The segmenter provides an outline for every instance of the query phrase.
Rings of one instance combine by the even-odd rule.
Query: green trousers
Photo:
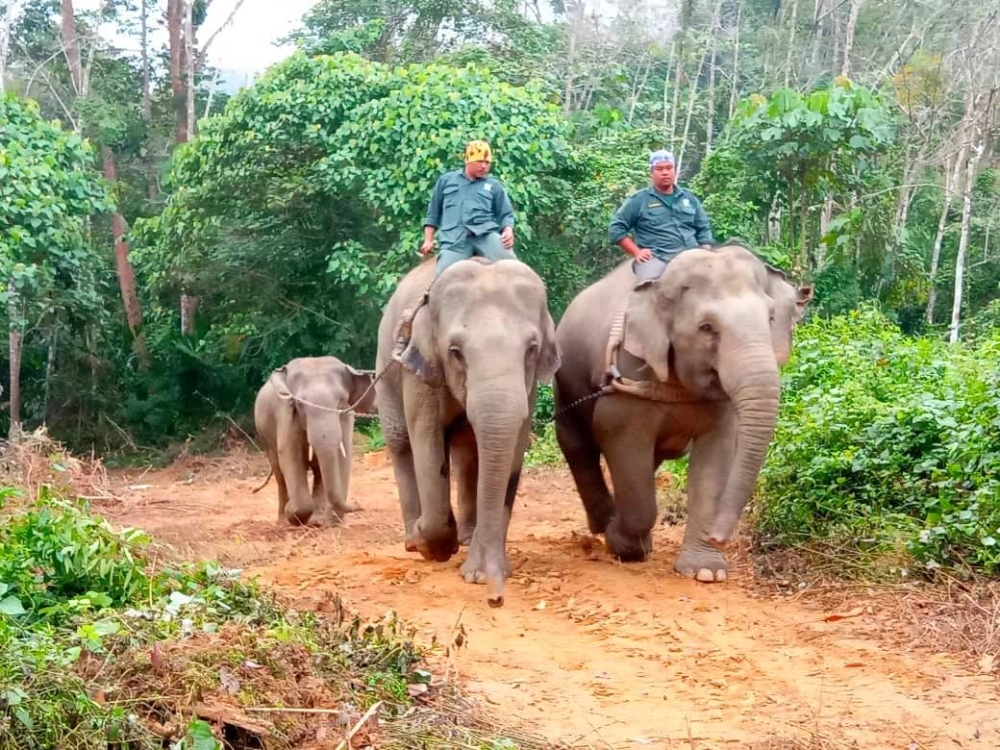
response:
[[[467,236],[463,242],[441,250],[436,261],[435,276],[439,275],[448,267],[456,262],[476,256],[484,257],[491,261],[506,259],[516,259],[516,256],[512,250],[504,247],[499,233],[493,232],[478,236]]]

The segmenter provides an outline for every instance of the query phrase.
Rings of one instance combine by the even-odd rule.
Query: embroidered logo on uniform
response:
[[[684,198],[681,204],[685,207],[690,207],[690,203],[689,199],[685,198]]]
[[[484,191],[489,192],[493,191],[492,190],[492,184],[488,183],[484,185]]]

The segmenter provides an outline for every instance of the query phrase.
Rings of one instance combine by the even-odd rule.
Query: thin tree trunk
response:
[[[850,59],[853,47],[855,33],[862,0],[851,0],[850,8],[847,26],[845,31],[843,59],[841,70],[841,76],[849,77],[851,72],[851,66]]]
[[[188,142],[188,136],[186,108],[186,94],[182,73],[183,65],[183,22],[184,0],[167,0],[167,17],[168,25],[171,87],[175,116],[175,144]]]
[[[826,262],[826,255],[827,247],[823,239],[829,230],[829,226],[832,220],[833,204],[833,198],[829,194],[825,196],[823,208],[820,220],[820,242],[818,242],[816,264],[817,270],[822,269]]]
[[[114,248],[118,278],[128,326],[134,338],[134,346],[139,362],[140,370],[147,371],[151,365],[142,325],[142,312],[136,288],[134,273],[129,257],[130,249],[125,236],[126,230],[124,216],[117,210],[112,213],[112,224]],[[116,185],[118,179],[115,155],[109,147],[103,146],[101,150],[104,176],[113,189]]]
[[[83,75],[81,61],[80,46],[76,28],[74,8],[72,0],[61,0],[61,37],[63,49],[69,69],[72,84],[78,97],[83,93]]]
[[[953,344],[958,342],[964,284],[964,272],[969,242],[972,206],[972,193],[975,183],[977,166],[984,150],[984,145],[980,143],[975,146],[973,154],[969,159],[966,168],[965,186],[963,192],[963,207],[960,239],[955,271],[954,297],[950,329],[949,341]]]
[[[5,77],[8,57],[10,53],[10,41],[13,27],[19,15],[21,8],[21,0],[7,0],[2,18],[0,18],[0,96],[5,92]]]
[[[642,76],[637,85],[633,83],[633,89],[631,93],[629,111],[627,121],[631,126],[633,121],[635,111],[640,95],[644,92],[652,64],[652,56],[647,58],[645,69]]]
[[[739,98],[739,61],[741,20],[742,6],[739,0],[737,0],[737,14],[735,31],[734,50],[733,68],[728,116],[731,121],[734,114]]]
[[[792,68],[793,52],[795,48],[795,41],[797,29],[797,17],[799,0],[792,0],[790,26],[790,30],[786,60],[785,64],[784,87],[787,88],[790,84]]]
[[[675,39],[671,45],[671,50],[667,64],[667,68],[664,76],[663,91],[663,108],[662,127],[665,132],[668,126],[668,119],[670,111],[669,97],[668,95],[670,87],[669,84],[671,74],[672,66],[676,61],[675,59],[677,43]]]
[[[951,207],[954,189],[958,182],[962,163],[965,159],[967,146],[964,142],[956,156],[953,169],[947,166],[945,175],[946,187],[943,198],[943,204],[933,248],[929,277],[929,289],[926,313],[926,320],[929,325],[933,325],[937,293],[936,285],[943,240],[947,224],[947,217]]]
[[[58,333],[58,326],[53,324],[49,336],[43,395],[43,423],[47,423],[49,418],[49,410],[51,387],[54,378],[57,355]]]
[[[196,66],[196,50],[195,35],[193,23],[194,0],[189,0],[186,7],[184,33],[185,97],[185,106],[186,126],[189,140],[195,136],[195,106],[196,84],[195,80]]]
[[[708,105],[706,127],[706,134],[705,155],[708,156],[711,152],[713,134],[715,106],[715,84],[717,49],[717,35],[721,22],[721,0],[717,6],[717,12],[714,16],[709,41],[711,51],[709,63],[709,78],[707,94],[708,100]]]
[[[146,128],[147,150],[145,161],[145,169],[147,188],[147,195],[150,202],[154,202],[159,194],[155,177],[152,150],[149,146],[152,138],[152,108],[150,86],[150,67],[148,43],[148,15],[147,0],[141,0],[140,12],[141,34],[142,102],[142,116]]]
[[[568,15],[567,31],[569,35],[567,54],[567,70],[564,91],[563,111],[567,114],[572,113],[574,96],[576,55],[577,51],[577,36],[583,12],[582,2],[577,2],[572,5],[572,9]]]
[[[22,352],[22,333],[20,325],[19,300],[19,292],[16,280],[12,277],[8,283],[9,354],[10,390],[10,412],[9,438],[10,442],[17,442],[21,432],[21,397],[20,376]]]

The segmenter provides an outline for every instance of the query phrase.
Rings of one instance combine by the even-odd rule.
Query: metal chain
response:
[[[578,398],[569,404],[554,412],[550,420],[546,420],[546,422],[554,421],[563,414],[588,401],[593,400],[610,393],[614,391],[613,386],[607,385],[588,395]]]
[[[375,376],[376,370],[357,370],[360,374],[375,375],[370,385],[355,402],[342,409],[336,409],[315,403],[303,398],[294,395],[290,391],[283,393],[276,388],[279,397],[285,400],[291,400],[324,411],[335,413],[341,415],[349,412],[362,417],[379,418],[377,413],[355,412],[356,406],[364,400],[377,383],[387,372],[396,361],[391,359],[382,370]]]

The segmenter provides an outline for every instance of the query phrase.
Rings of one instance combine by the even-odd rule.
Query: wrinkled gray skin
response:
[[[347,502],[352,460],[354,413],[337,414],[332,411],[355,403],[371,385],[371,376],[359,372],[332,356],[308,358],[296,358],[274,372],[258,393],[254,411],[256,430],[278,485],[279,497],[278,519],[286,518],[292,524],[340,523],[344,514],[360,509]],[[376,393],[372,388],[355,409],[359,412],[372,412]],[[309,491],[308,468],[313,471],[313,489]],[[307,402],[297,401],[280,397],[289,393]]]
[[[688,476],[688,520],[683,544],[674,565],[678,573],[706,582],[726,580],[727,568],[722,549],[733,534],[752,491],[773,436],[779,400],[779,368],[790,356],[792,331],[812,296],[812,286],[794,287],[741,246],[728,246],[712,250],[697,249],[684,252],[671,261],[661,279],[638,287],[629,302],[619,367],[626,378],[681,384],[690,402],[662,403],[619,393],[584,403],[563,415],[557,422],[557,437],[572,472],[593,533],[603,533],[610,550],[623,561],[643,561],[652,550],[650,533],[657,516],[654,473],[662,461],[690,453]],[[555,403],[559,409],[601,385],[609,334],[614,318],[636,281],[628,262],[581,292],[567,309],[556,332],[564,360],[556,376]],[[602,454],[608,464],[615,493],[612,497],[600,469]]]
[[[418,551],[428,560],[447,561],[463,543],[470,547],[461,571],[465,582],[487,584],[487,601],[500,607],[509,570],[505,551],[507,531],[529,433],[538,382],[549,382],[560,361],[543,281],[528,266],[514,259],[491,263],[467,259],[451,266],[434,283],[429,300],[414,317],[411,337],[401,357],[402,366],[394,365],[376,385],[381,425],[396,477],[408,551]],[[433,280],[434,262],[424,262],[403,278],[384,311],[379,331],[377,369],[379,373],[391,361],[396,326],[405,308],[413,307]],[[451,464],[455,464],[461,524],[457,524],[451,505],[449,476]]]

